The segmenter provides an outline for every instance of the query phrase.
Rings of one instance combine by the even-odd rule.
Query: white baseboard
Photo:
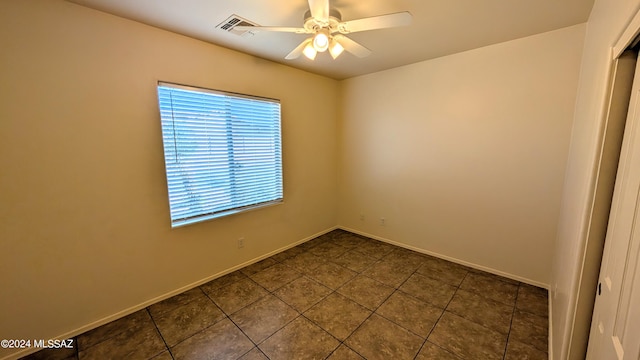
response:
[[[52,339],[69,339],[108,323],[138,311],[156,303],[174,296],[189,290],[230,273],[279,253],[301,244],[338,228],[334,226],[293,243],[265,254],[202,279],[136,305],[113,314],[68,332],[51,338]],[[15,353],[10,354],[0,359],[1,360],[15,360],[40,350],[37,348],[27,348]]]
[[[549,290],[549,285],[545,284],[529,279],[484,266],[472,263],[423,249],[381,237],[343,226],[337,226],[337,228],[364,236],[397,246],[424,254],[443,259],[455,263],[479,270],[487,272],[524,283],[532,285]]]

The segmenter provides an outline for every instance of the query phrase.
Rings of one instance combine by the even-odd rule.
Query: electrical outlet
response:
[[[244,239],[245,241],[244,237],[240,237],[239,239],[238,237],[237,243],[237,247],[239,248],[243,248],[244,246]]]
[[[360,214],[360,221],[364,221],[365,219],[365,215],[364,214]]]
[[[384,217],[381,217],[380,220],[380,226],[384,226],[386,225],[386,221]]]

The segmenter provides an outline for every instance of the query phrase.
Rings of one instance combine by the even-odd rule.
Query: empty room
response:
[[[0,11],[0,359],[636,359],[640,353],[637,261],[640,242],[633,234],[640,180],[634,100],[640,0],[445,1],[265,0],[1,0]]]

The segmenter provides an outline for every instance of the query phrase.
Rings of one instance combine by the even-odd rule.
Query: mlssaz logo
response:
[[[68,348],[73,348],[73,344],[74,340],[72,339],[61,340],[55,339],[43,340],[45,339],[41,339],[39,340],[34,340],[34,347],[43,348],[51,348],[55,349]]]

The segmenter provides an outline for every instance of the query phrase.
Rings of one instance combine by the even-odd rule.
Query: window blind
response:
[[[158,91],[171,219],[173,227],[231,214],[241,211],[281,202],[283,198],[283,188],[281,150],[280,103],[276,100],[159,82]]]

